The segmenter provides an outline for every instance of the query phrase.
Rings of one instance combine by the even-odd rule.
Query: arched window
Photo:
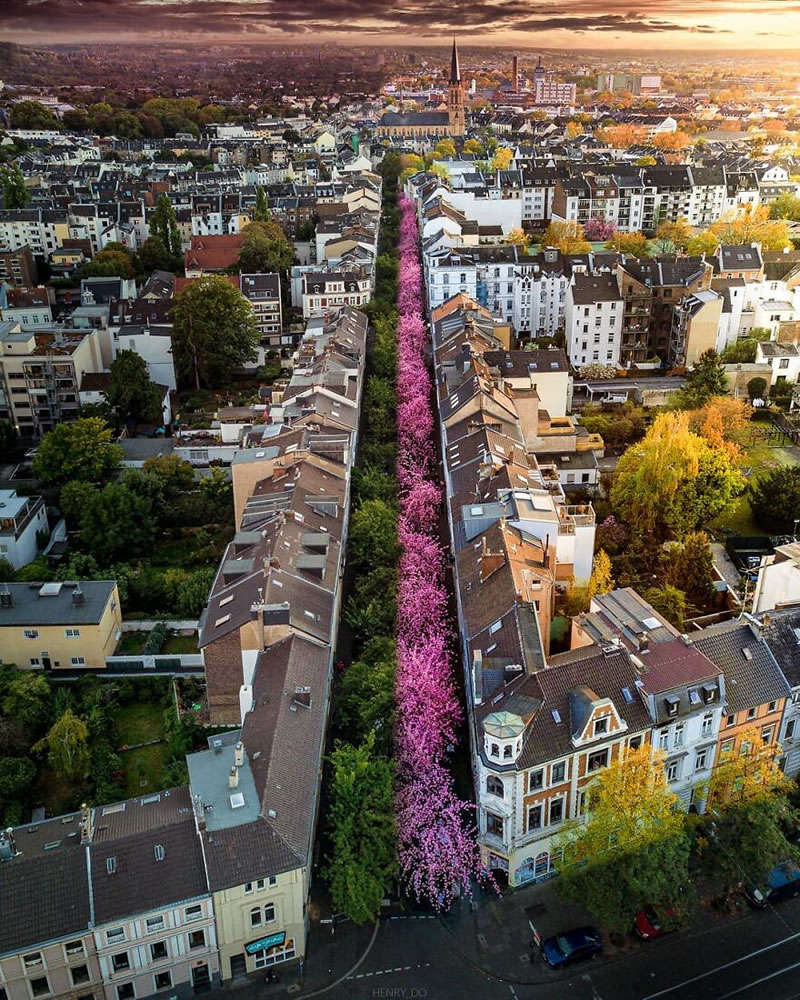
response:
[[[501,798],[504,798],[504,786],[502,781],[497,777],[493,775],[487,776],[486,787],[487,793],[495,795]]]
[[[499,757],[499,747],[497,743],[492,743],[490,752],[492,757]]]
[[[549,864],[549,856],[547,852],[543,852],[537,855],[535,863],[534,874],[535,877],[540,877],[548,872]]]
[[[513,755],[513,750],[511,745],[506,745],[504,748],[503,755],[504,759],[511,759]]]

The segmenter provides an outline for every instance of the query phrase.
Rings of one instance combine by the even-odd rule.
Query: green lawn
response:
[[[167,638],[161,651],[162,654],[192,654],[198,652],[198,637],[196,633],[188,636],[180,635],[169,635]]]
[[[708,527],[716,534],[737,534],[747,536],[767,535],[766,531],[757,525],[753,519],[751,509],[745,493],[734,501],[725,512],[712,521]],[[784,448],[770,446],[765,442],[760,441],[744,449],[743,468],[751,470],[747,482],[753,482],[770,469],[783,465],[797,464],[793,455]]]
[[[168,754],[168,747],[166,742],[121,753],[125,777],[126,797],[132,797],[161,789],[161,773]]]
[[[116,715],[116,741],[118,746],[133,745],[155,739],[160,739],[164,736],[163,715],[165,710],[162,704],[151,702],[143,701],[130,703],[120,708]]]
[[[124,632],[115,651],[115,655],[119,656],[124,655],[134,655],[142,653],[147,640],[148,632]]]

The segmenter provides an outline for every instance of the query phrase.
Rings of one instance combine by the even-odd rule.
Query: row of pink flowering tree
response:
[[[396,408],[397,416],[397,475],[400,505],[397,536],[401,547],[397,594],[396,641],[395,792],[398,859],[403,880],[418,898],[426,899],[439,909],[446,908],[459,890],[469,891],[474,879],[484,877],[475,836],[473,807],[458,798],[445,758],[454,745],[461,711],[453,677],[452,632],[448,618],[444,552],[437,538],[442,495],[437,482],[431,378],[425,357],[426,329],[415,204],[402,197],[399,235]]]

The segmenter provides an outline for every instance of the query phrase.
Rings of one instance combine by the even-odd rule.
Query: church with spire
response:
[[[384,113],[377,126],[377,136],[382,137],[434,138],[439,139],[447,137],[459,138],[464,136],[466,129],[465,93],[461,75],[457,44],[454,38],[452,49],[446,111],[398,112],[391,110]]]

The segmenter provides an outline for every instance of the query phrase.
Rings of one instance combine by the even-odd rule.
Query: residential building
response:
[[[540,104],[564,106],[571,106],[575,104],[576,96],[576,85],[572,83],[562,83],[547,77],[540,77],[535,80],[534,100],[536,104]]]
[[[18,323],[25,329],[48,327],[53,322],[52,307],[48,290],[45,286],[31,287],[16,287],[10,288],[0,284],[0,321],[10,323]]]
[[[241,274],[240,279],[240,290],[251,304],[259,326],[262,345],[277,349],[283,344],[282,333],[282,316],[280,276],[274,273],[260,274]]]
[[[244,239],[240,234],[192,235],[190,247],[184,253],[185,274],[187,278],[201,277],[205,274],[223,272],[238,265],[239,253]]]
[[[668,364],[672,367],[683,365],[691,368],[703,354],[710,350],[715,350],[717,345],[724,301],[723,296],[711,288],[699,290],[687,296],[674,307],[673,321],[668,358]]]
[[[782,382],[796,384],[800,376],[800,350],[795,343],[781,343],[774,341],[758,341],[756,349],[756,363],[762,363],[769,364],[772,372],[771,383],[774,386]]]
[[[13,250],[0,248],[0,283],[7,282],[19,287],[33,287],[37,285],[37,271],[33,255],[30,246],[25,245]]]
[[[776,545],[773,553],[762,556],[753,597],[753,613],[760,614],[800,602],[800,542],[794,540],[783,544]]]
[[[777,737],[783,753],[781,765],[788,778],[795,778],[800,771],[800,606],[796,605],[782,609],[777,608],[759,616],[758,623],[755,627],[763,638],[777,663],[790,689],[790,695],[786,698],[784,711]]]
[[[343,307],[350,306],[355,307],[367,304],[371,297],[372,276],[365,267],[343,268],[332,270],[320,268],[306,271],[302,276],[302,307],[304,320],[313,317],[329,318]]]
[[[43,496],[18,496],[15,490],[2,489],[0,493],[0,557],[9,561],[15,570],[35,559],[39,550],[39,535],[48,533],[48,522],[46,505]]]
[[[121,634],[122,619],[116,582],[94,580],[77,583],[0,583],[0,648],[4,662],[16,664],[21,669],[49,669],[67,671],[85,668],[104,668],[107,657],[113,654]]]
[[[567,291],[565,306],[565,329],[567,341],[567,353],[573,365],[578,367],[590,364],[619,365],[621,359],[624,304],[617,277],[576,273]]]

